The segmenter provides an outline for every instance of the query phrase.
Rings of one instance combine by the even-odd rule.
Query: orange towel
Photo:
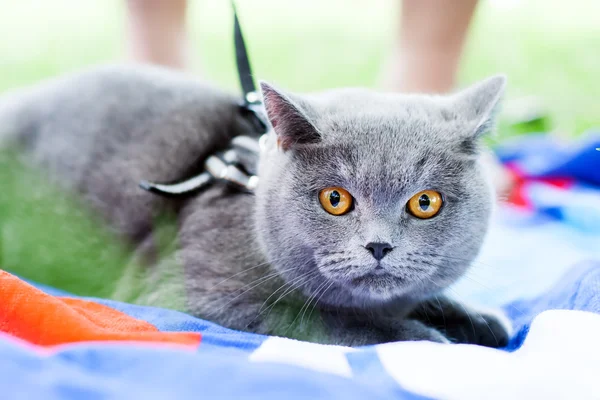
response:
[[[107,306],[86,300],[51,296],[4,271],[0,271],[0,330],[34,344],[46,346],[85,341],[139,341],[170,343],[196,347],[200,344],[200,333],[174,332],[159,332],[155,326],[145,321],[136,319]]]

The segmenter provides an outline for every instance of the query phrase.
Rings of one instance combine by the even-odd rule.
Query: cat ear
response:
[[[475,139],[492,130],[495,122],[495,117],[499,108],[500,101],[503,95],[506,84],[506,77],[502,74],[485,79],[454,95],[454,106],[457,113],[471,122],[473,127],[469,135],[470,139]]]
[[[321,135],[309,120],[306,114],[306,108],[301,103],[264,82],[260,82],[264,103],[268,118],[278,138],[278,144],[284,151],[289,149],[298,144],[318,143],[321,139]]]

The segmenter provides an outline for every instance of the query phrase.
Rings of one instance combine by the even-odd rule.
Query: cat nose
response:
[[[380,260],[387,254],[392,250],[392,246],[388,243],[382,243],[370,242],[364,247],[366,248],[372,253],[375,259],[379,261]]]

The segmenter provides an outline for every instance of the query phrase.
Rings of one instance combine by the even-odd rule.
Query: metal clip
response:
[[[258,158],[260,151],[260,143],[264,135],[258,139],[248,136],[238,136],[232,139],[229,150],[209,156],[204,163],[204,172],[185,181],[172,184],[162,184],[145,181],[140,182],[140,187],[152,193],[171,197],[191,194],[203,189],[213,182],[218,181],[223,181],[247,192],[253,192],[257,187],[259,179],[256,175]]]
[[[200,173],[201,174],[179,183],[171,184],[162,184],[154,183],[144,180],[140,181],[139,186],[143,189],[149,192],[167,197],[173,197],[180,196],[192,193],[205,187],[214,180],[211,174],[207,172]]]

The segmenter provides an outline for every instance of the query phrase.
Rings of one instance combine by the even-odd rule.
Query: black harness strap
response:
[[[242,90],[243,90],[245,103],[250,104],[260,102],[256,90],[249,59],[245,44],[234,1],[231,1],[234,19],[234,40],[236,59],[239,78]]]
[[[259,134],[266,132],[268,126],[260,97],[257,91],[254,81],[247,50],[239,21],[234,0],[231,1],[234,19],[234,41],[239,81],[243,92],[243,99],[242,110],[252,122],[255,131]]]

